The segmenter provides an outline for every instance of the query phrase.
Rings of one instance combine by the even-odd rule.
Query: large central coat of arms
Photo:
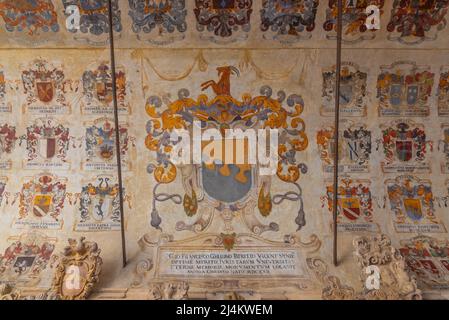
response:
[[[437,233],[446,232],[444,225],[436,215],[436,209],[434,203],[434,197],[432,191],[431,182],[428,180],[421,180],[413,176],[405,175],[399,176],[395,179],[390,179],[385,181],[390,205],[390,209],[394,216],[394,225],[397,232],[426,233]]]
[[[85,71],[82,76],[83,100],[81,108],[82,112],[88,114],[113,114],[113,108],[112,103],[113,99],[112,76],[109,63],[103,61],[99,66],[92,70]],[[119,66],[116,70],[116,82],[117,104],[119,113],[123,113],[128,114],[130,111],[130,105],[126,102],[127,94],[127,85],[125,72]]]
[[[89,170],[115,170],[117,165],[116,152],[115,132],[114,121],[111,119],[104,117],[96,120],[87,127],[85,133],[85,150],[86,154],[85,163],[85,168]],[[131,141],[132,140],[128,133],[128,127],[126,123],[119,124],[120,150],[122,157],[122,166],[124,170],[128,170],[130,166],[127,156]]]
[[[343,128],[339,133],[339,172],[346,173],[357,173],[369,171],[369,162],[372,149],[372,142],[371,133],[364,124],[355,123],[345,119],[342,122]],[[316,137],[317,141],[318,149],[322,163],[323,171],[327,173],[333,172],[333,166],[336,150],[336,146],[334,134],[334,127],[330,125],[319,130]]]
[[[64,72],[61,65],[52,64],[42,59],[36,59],[29,65],[28,69],[22,72],[22,80],[26,101],[24,107],[24,111],[40,114],[51,114],[70,113],[70,106],[66,100],[65,95],[69,81],[65,80]]]
[[[275,0],[264,0],[261,12],[261,24],[260,29],[265,32],[264,36],[266,39],[269,33],[273,39],[287,43],[297,41],[303,39],[307,39],[311,38],[311,33],[315,27],[315,21],[319,0],[283,0],[279,1]]]
[[[42,272],[46,269],[55,248],[56,238],[51,238],[42,234],[35,231],[17,236],[11,237],[7,240],[11,243],[0,256],[0,282],[13,282],[17,285],[28,286],[36,286],[41,280],[42,276]]]
[[[239,35],[238,39],[245,39],[250,29],[250,17],[251,17],[253,1],[251,0],[195,0],[195,5],[194,12],[197,23],[197,30],[202,33],[205,32],[209,32],[214,34],[206,38],[216,42],[225,41],[225,39],[230,39],[237,32]],[[238,40],[234,36],[231,41]]]
[[[132,29],[139,40],[161,45],[170,43],[184,39],[184,34],[187,29],[187,25],[186,21],[187,11],[185,8],[185,0],[152,1],[142,0],[128,0],[130,9],[129,14],[132,19]]]
[[[339,186],[337,190],[338,194],[337,203],[337,225],[340,231],[355,232],[371,231],[372,232],[378,231],[379,227],[373,220],[373,200],[370,188],[370,181],[368,180],[352,179],[345,177],[340,180]],[[328,212],[333,213],[333,198],[334,190],[333,185],[329,182],[326,187],[326,196],[323,198],[327,203]]]
[[[59,31],[59,25],[57,19],[57,14],[52,0],[31,0],[9,1],[8,0],[0,2],[0,15],[3,19],[5,23],[5,29],[10,32],[17,30],[18,32],[27,31],[29,35],[39,34],[39,31],[48,32],[50,31],[55,32]]]
[[[342,22],[343,20],[343,41],[350,43],[358,42],[364,40],[374,39],[375,33],[378,29],[374,29],[368,30],[366,23],[369,15],[366,12],[368,7],[373,5],[377,7],[379,11],[379,18],[383,13],[384,0],[347,0],[349,1],[343,1]],[[330,32],[326,35],[328,39],[336,39],[337,19],[338,11],[337,4],[337,0],[329,0],[328,7],[326,10],[326,20],[323,25],[324,30]]]
[[[38,118],[29,126],[27,128],[26,134],[20,137],[20,144],[26,141],[27,158],[24,163],[25,168],[38,168],[67,169],[70,167],[67,158],[67,153],[69,149],[71,140],[73,140],[69,133],[70,129],[50,118]]]
[[[152,174],[156,182],[153,191],[153,199],[151,217],[151,226],[161,230],[162,218],[157,208],[158,203],[170,200],[176,204],[182,205],[187,219],[176,222],[176,229],[203,233],[209,226],[216,214],[224,220],[226,230],[232,230],[232,220],[238,216],[250,231],[256,234],[260,234],[266,231],[278,231],[279,227],[276,222],[262,223],[259,217],[265,221],[269,218],[273,207],[287,200],[299,202],[298,214],[295,220],[298,230],[305,225],[305,216],[303,208],[302,192],[298,180],[301,174],[307,172],[307,166],[297,162],[296,154],[306,149],[308,142],[304,122],[300,117],[305,104],[299,95],[293,94],[287,97],[283,91],[278,91],[278,99],[272,98],[272,89],[267,86],[262,86],[260,96],[253,97],[247,93],[243,93],[241,101],[231,95],[231,76],[239,74],[239,70],[232,66],[217,67],[219,81],[209,80],[201,85],[202,90],[212,89],[215,95],[212,99],[205,94],[199,95],[197,99],[190,98],[188,89],[179,90],[177,100],[169,103],[166,108],[162,108],[162,99],[158,96],[152,96],[147,99],[146,110],[151,119],[147,123],[146,147],[156,154],[155,161],[148,166],[148,172]],[[217,162],[206,164],[203,157],[202,163],[178,166],[173,163],[169,154],[176,144],[170,140],[170,133],[176,129],[185,129],[191,132],[196,130],[202,132],[209,128],[217,129],[222,137],[226,129],[240,128],[244,133],[249,129],[279,129],[278,158],[275,173],[278,179],[293,186],[297,190],[277,195],[271,195],[271,182],[273,177],[269,175],[260,175],[258,170],[259,164],[231,164]],[[168,191],[161,192],[159,189],[172,183],[178,176],[179,169],[186,194],[182,195]],[[247,144],[238,151],[246,155],[248,151]],[[207,147],[203,143],[202,152]]]
[[[429,287],[433,289],[445,289],[449,288],[449,241],[445,239],[445,240],[436,239],[428,236],[421,235],[410,239],[401,241],[401,246],[400,251],[406,262],[408,271],[416,276],[418,283],[422,286]]]
[[[16,228],[24,228],[22,227],[45,229],[60,229],[63,222],[61,216],[66,196],[66,187],[67,179],[63,178],[47,173],[42,173],[29,179],[23,184],[22,189],[19,195],[19,216],[15,223]]]
[[[419,66],[412,62],[399,61],[389,66],[381,66],[382,71],[379,75],[377,81],[377,97],[379,100],[379,116],[414,116],[421,117],[428,116],[430,112],[429,101],[434,81],[434,73],[430,72],[429,66]]]
[[[423,1],[409,0],[394,0],[390,20],[387,26],[387,31],[390,32],[388,38],[394,41],[398,41],[405,44],[417,44],[427,40],[436,40],[438,32],[445,28],[447,24],[446,16],[449,6],[449,0],[427,0]]]
[[[343,62],[340,79],[340,95],[339,99],[340,105],[340,114],[344,117],[358,117],[366,115],[367,93],[366,89],[367,73],[361,72],[356,64],[349,62]],[[335,111],[335,86],[336,74],[335,67],[333,67],[323,71],[322,75],[323,77],[323,102],[319,113],[324,116],[333,116]]]
[[[84,37],[75,36],[75,40],[82,40],[86,41],[90,44],[99,45],[104,45],[107,43],[109,35],[108,0],[61,0],[65,8],[74,5],[78,7],[80,15],[79,25],[79,29],[73,28],[68,30],[69,32],[86,34],[92,36],[83,38]],[[114,33],[119,33],[122,29],[120,13],[121,15],[118,4],[118,0],[112,0],[112,25]],[[100,36],[103,36],[100,41]]]
[[[381,142],[384,155],[384,159],[381,164],[383,171],[387,173],[398,172],[414,172],[418,173],[429,172],[431,170],[427,152],[432,149],[432,143],[427,138],[423,124],[417,124],[410,120],[398,120],[388,124],[380,125],[382,132],[382,138]]]

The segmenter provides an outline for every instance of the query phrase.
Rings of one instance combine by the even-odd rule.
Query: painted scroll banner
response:
[[[275,250],[271,249],[265,250],[234,250],[230,252],[215,250],[191,250],[167,249],[163,248],[160,252],[158,264],[160,272],[160,276],[181,276],[197,277],[212,276],[237,277],[241,276],[248,277],[252,276],[256,277],[267,276],[292,277],[301,277],[305,275],[304,270],[300,266],[304,264],[296,250]]]

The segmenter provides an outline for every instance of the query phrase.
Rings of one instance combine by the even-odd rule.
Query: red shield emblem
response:
[[[360,204],[358,199],[354,198],[344,198],[346,199],[341,199],[341,206],[344,216],[353,221],[356,220],[360,217]]]
[[[408,141],[400,140],[401,141],[396,141],[396,150],[397,156],[400,161],[405,161],[403,162],[409,161],[412,157],[412,149],[413,143],[412,141]]]
[[[39,140],[39,147],[40,155],[47,159],[50,159],[54,157],[56,153],[56,138],[44,138]]]
[[[37,93],[39,100],[45,103],[51,102],[54,96],[54,89],[53,82],[49,81],[45,81],[43,82],[36,82]]]
[[[97,81],[96,84],[96,91],[98,100],[105,103],[109,103],[111,102],[113,98],[112,91],[112,83],[108,82]]]

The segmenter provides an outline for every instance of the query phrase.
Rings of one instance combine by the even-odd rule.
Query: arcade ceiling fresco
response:
[[[449,287],[449,59],[448,0],[411,1],[344,0],[338,148],[335,139],[336,1],[332,0],[225,0],[112,0],[112,25],[115,47],[115,87],[110,63],[108,1],[54,0],[0,1],[0,298],[183,299],[399,299],[446,298]],[[170,136],[181,129],[194,139],[187,144],[193,148],[188,160],[196,156],[211,157],[211,145],[224,159],[230,151],[248,156],[256,148],[243,138],[230,147],[203,137],[208,132],[223,133],[229,129],[268,134],[268,129],[278,129],[276,149],[258,141],[257,148],[265,151],[266,163],[176,162],[169,156],[180,144]],[[365,288],[365,267],[377,265],[383,282],[379,291]],[[338,266],[332,264],[333,197],[337,194]],[[71,266],[78,266],[83,280],[81,289],[63,287]],[[377,6],[380,29],[370,29],[365,26],[368,6]],[[79,28],[66,29],[73,16],[73,6],[79,9]],[[270,174],[262,174],[271,153],[277,155]],[[127,266],[122,266],[122,226],[126,240]],[[338,149],[338,188],[333,185],[333,167]],[[117,106],[118,122],[114,117],[114,102]],[[120,202],[120,178],[123,185]]]

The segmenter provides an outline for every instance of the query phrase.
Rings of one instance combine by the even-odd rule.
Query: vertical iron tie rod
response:
[[[112,85],[113,101],[114,113],[115,135],[116,160],[117,162],[118,183],[119,187],[119,204],[121,223],[121,235],[122,253],[122,257],[123,267],[125,267],[127,262],[126,255],[126,246],[124,224],[123,184],[122,180],[121,159],[120,139],[119,122],[118,110],[117,95],[116,77],[115,58],[114,39],[113,30],[113,15],[112,0],[108,0],[109,29],[110,47],[110,54]]]
[[[337,224],[338,200],[338,172],[339,150],[339,122],[340,100],[340,85],[341,63],[341,53],[342,31],[342,0],[337,0],[337,43],[336,66],[335,96],[335,108],[334,131],[334,138],[335,148],[333,174],[333,262],[336,267],[338,265],[337,238],[338,231]]]

